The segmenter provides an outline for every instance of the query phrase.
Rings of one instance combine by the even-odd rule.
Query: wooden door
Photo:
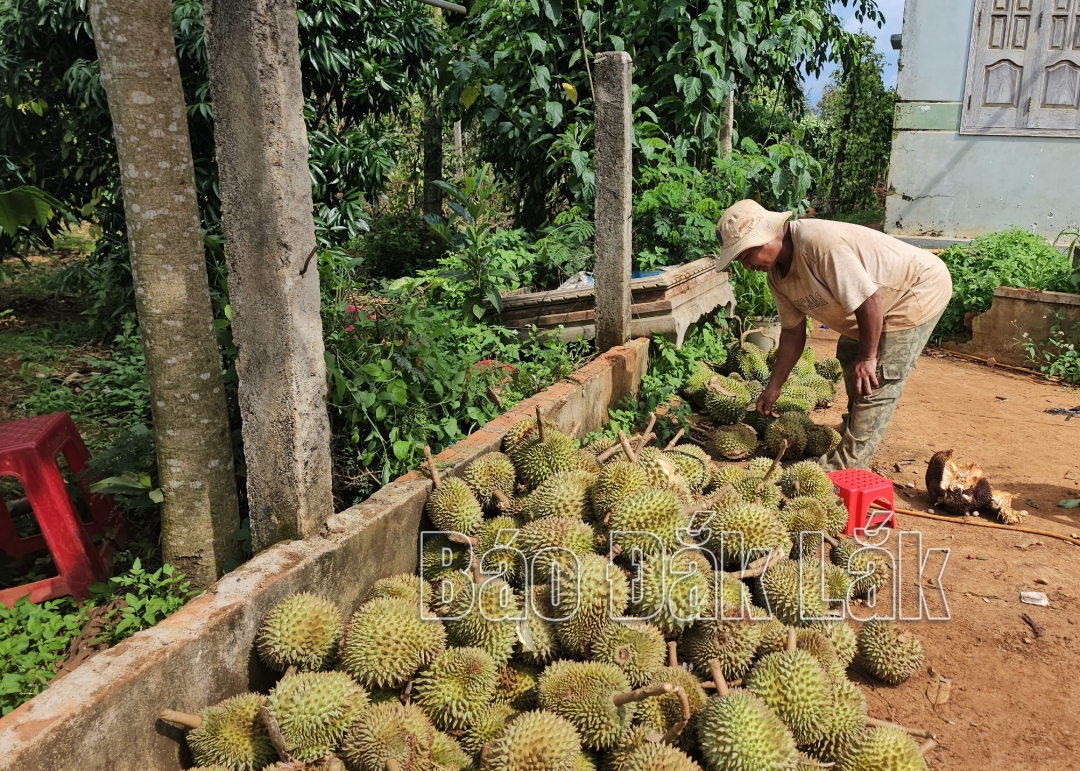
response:
[[[1034,7],[1040,0],[978,0],[970,48],[965,100],[962,115],[962,132],[985,133],[989,130],[1014,129],[1025,126],[1025,94],[1032,71],[1035,34]]]
[[[1030,107],[1027,126],[1041,134],[1050,133],[1072,135],[1080,135],[1080,0],[1042,0],[1043,7],[1037,19],[1038,35],[1035,45],[1035,58],[1030,80]]]

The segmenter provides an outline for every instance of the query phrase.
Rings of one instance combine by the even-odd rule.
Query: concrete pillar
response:
[[[208,0],[204,5],[210,80],[233,322],[232,332],[239,351],[237,365],[253,546],[257,552],[281,540],[301,538],[314,534],[333,511],[324,354],[307,142],[299,56],[297,9],[294,0]]]
[[[630,338],[631,308],[632,162],[631,81],[631,58],[627,52],[605,52],[595,56],[595,161],[596,171],[594,260],[596,345],[601,352],[622,344]]]

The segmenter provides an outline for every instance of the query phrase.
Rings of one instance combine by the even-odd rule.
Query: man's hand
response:
[[[781,391],[780,385],[773,385],[771,381],[764,389],[757,402],[756,408],[759,413],[768,416],[772,416],[772,408]]]
[[[877,366],[877,361],[876,357],[865,358],[861,357],[855,360],[853,368],[854,383],[856,395],[861,396],[870,396],[875,388],[879,388],[879,382],[876,374]]]

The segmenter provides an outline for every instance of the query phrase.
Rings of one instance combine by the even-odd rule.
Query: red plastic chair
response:
[[[895,508],[892,481],[864,469],[844,469],[827,473],[834,486],[834,491],[843,501],[848,511],[848,521],[844,531],[844,535],[851,536],[856,535],[856,530],[874,530],[882,526],[896,527]],[[871,515],[870,511],[873,506],[882,509]]]
[[[17,599],[28,594],[32,603],[70,594],[79,599],[87,597],[89,584],[108,578],[108,565],[92,544],[91,535],[107,535],[115,538],[121,535],[123,520],[110,497],[91,493],[83,480],[77,478],[77,484],[91,514],[92,521],[84,524],[70,498],[56,456],[61,453],[74,476],[84,470],[89,460],[89,454],[73,422],[65,412],[0,424],[0,476],[13,476],[20,481],[42,534],[23,538],[18,536],[5,501],[0,495],[0,550],[16,557],[47,548],[52,555],[58,576],[0,591],[0,602],[11,608]]]

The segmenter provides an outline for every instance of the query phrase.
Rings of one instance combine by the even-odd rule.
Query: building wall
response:
[[[1080,139],[959,135],[959,129],[972,25],[976,0],[906,0],[898,78],[898,95],[886,207],[885,231],[898,235],[968,238],[1014,225],[1027,228],[1053,239],[1064,227],[1080,218]]]

